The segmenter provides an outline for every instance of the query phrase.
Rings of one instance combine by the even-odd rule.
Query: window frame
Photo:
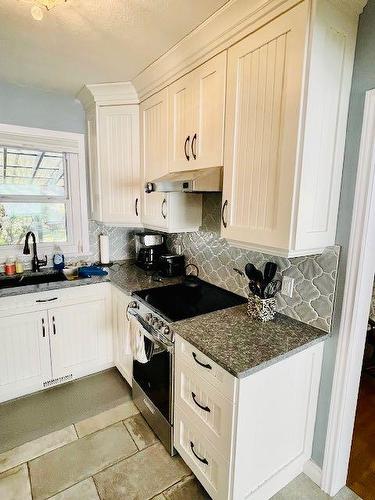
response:
[[[28,149],[66,154],[66,166],[67,176],[66,194],[64,199],[55,196],[0,196],[0,200],[8,202],[17,201],[34,202],[64,202],[66,207],[67,235],[67,241],[59,243],[38,243],[38,256],[46,255],[50,259],[54,252],[55,245],[58,244],[64,254],[69,257],[86,255],[90,254],[89,244],[86,169],[85,146],[85,134],[26,127],[4,124],[0,124],[0,144],[8,147]],[[8,256],[22,253],[23,245],[0,246],[0,263],[4,262]]]

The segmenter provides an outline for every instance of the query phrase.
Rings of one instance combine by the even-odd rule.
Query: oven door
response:
[[[141,329],[144,336],[145,350],[149,359],[146,363],[141,363],[136,360],[133,361],[133,378],[150,400],[171,425],[173,422],[173,410],[172,406],[173,396],[172,392],[173,370],[173,348],[156,339],[139,323],[138,326]]]

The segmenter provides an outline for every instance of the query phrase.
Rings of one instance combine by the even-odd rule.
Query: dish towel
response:
[[[148,362],[148,360],[145,349],[145,338],[136,318],[130,316],[130,332],[132,341],[132,345],[133,359],[143,364]]]

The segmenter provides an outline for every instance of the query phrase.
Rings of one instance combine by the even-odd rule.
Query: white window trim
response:
[[[88,255],[90,251],[89,244],[87,201],[86,166],[85,153],[85,139],[84,134],[25,127],[5,124],[0,124],[0,144],[21,148],[67,153],[67,157],[71,153],[76,153],[77,157],[70,156],[69,162],[70,166],[77,169],[77,175],[68,175],[69,189],[72,215],[71,220],[71,233],[68,237],[69,242],[59,244],[64,255],[68,257]],[[22,245],[0,246],[0,263],[4,262],[7,256],[21,254],[23,249]],[[49,258],[53,255],[55,244],[38,243],[38,257],[45,255]],[[77,158],[77,162],[74,166],[74,158]]]

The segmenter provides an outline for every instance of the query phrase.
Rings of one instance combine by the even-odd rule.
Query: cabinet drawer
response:
[[[232,402],[228,400],[216,389],[204,379],[196,375],[194,371],[183,362],[178,362],[176,365],[176,380],[175,399],[176,405],[180,406],[189,419],[199,427],[204,435],[226,456],[230,454],[233,416],[234,407]]]
[[[200,429],[193,424],[179,406],[176,406],[175,411],[174,440],[174,446],[210,495],[216,500],[228,499],[229,495],[228,489],[229,485],[230,462],[229,457],[226,460],[217,450],[202,434]]]
[[[30,293],[21,293],[18,295],[0,298],[0,317],[6,317],[11,315],[48,309],[52,307],[57,307],[86,302],[93,299],[109,296],[111,284],[107,282],[102,283],[88,283],[84,285],[53,289],[45,291]]]
[[[177,335],[176,338],[176,362],[178,366],[180,360],[193,370],[197,374],[202,377],[221,392],[225,396],[233,402],[236,382],[236,378],[213,361],[189,343]]]

